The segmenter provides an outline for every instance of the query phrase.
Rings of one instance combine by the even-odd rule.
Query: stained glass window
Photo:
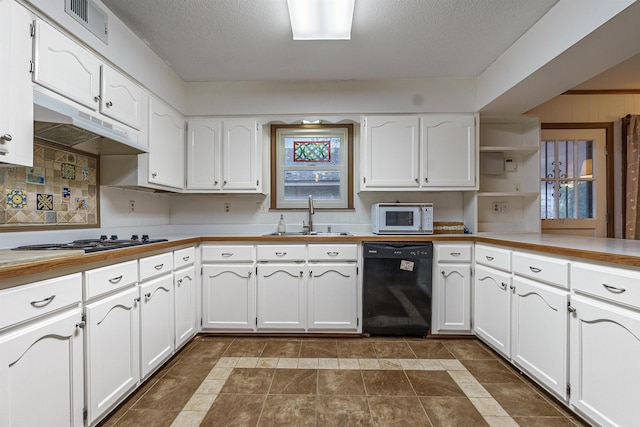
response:
[[[293,141],[293,162],[331,162],[331,141]]]

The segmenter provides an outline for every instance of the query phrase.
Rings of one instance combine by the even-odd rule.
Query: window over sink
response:
[[[306,208],[311,194],[316,208],[325,208],[346,209],[353,208],[353,124],[302,124],[298,125],[271,125],[271,156],[272,162],[271,175],[271,209],[287,209]]]

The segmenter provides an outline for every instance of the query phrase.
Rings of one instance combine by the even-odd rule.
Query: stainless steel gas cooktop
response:
[[[112,235],[108,238],[105,234],[98,239],[75,240],[67,243],[52,243],[29,245],[13,248],[13,250],[83,250],[87,253],[97,252],[102,251],[136,246],[167,241],[167,239],[150,239],[148,235],[143,235],[140,239],[138,235],[132,235],[130,239],[119,239],[117,235]]]

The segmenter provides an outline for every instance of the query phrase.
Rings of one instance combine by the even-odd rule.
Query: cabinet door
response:
[[[203,265],[202,281],[203,293],[203,329],[255,330],[256,315],[255,300],[255,281],[254,272],[255,268],[253,264],[246,264],[222,265]]]
[[[566,400],[567,371],[568,321],[567,303],[569,293],[565,291],[524,279],[514,278],[511,300],[512,308],[511,333],[511,353],[512,361],[535,378],[562,400]]]
[[[603,426],[628,426],[637,425],[640,418],[640,407],[638,403],[640,376],[640,365],[637,358],[640,353],[640,315],[634,312],[576,296],[571,298],[571,305],[576,311],[570,318],[571,351],[570,355],[571,403],[577,410]]]
[[[143,104],[145,94],[142,88],[109,66],[105,64],[102,67],[102,85],[100,105],[100,112],[103,114],[139,130],[142,122]]]
[[[140,338],[141,378],[144,379],[172,355],[174,348],[174,308],[173,276],[169,274],[140,285],[141,302],[140,323]]]
[[[33,75],[33,81],[94,111],[98,110],[100,98],[100,81],[101,61],[89,51],[85,49],[43,21],[37,20],[36,25],[34,52],[35,69]]]
[[[436,273],[434,276],[434,295],[436,299],[437,311],[434,328],[438,333],[455,332],[453,333],[471,332],[471,269],[470,265],[456,265],[438,264],[436,267]]]
[[[78,326],[81,320],[81,310],[77,308],[7,334],[0,338],[0,426],[83,426],[84,387],[83,376],[83,330]]]
[[[287,263],[285,264],[260,264],[257,268],[257,305],[258,329],[275,329],[306,330],[306,269],[304,264]]]
[[[421,151],[422,157],[421,184],[426,187],[474,187],[476,183],[476,134],[475,117],[471,115],[429,115],[423,117],[422,134],[423,145]]]
[[[187,125],[187,189],[196,190],[219,190],[221,187],[221,130],[222,122],[219,120],[190,120]]]
[[[223,190],[252,190],[257,191],[261,188],[259,178],[261,175],[261,166],[259,154],[261,145],[259,139],[258,124],[257,120],[251,119],[226,119],[223,124],[224,133],[222,154],[223,156]]]
[[[477,336],[508,358],[510,354],[510,291],[511,279],[510,275],[476,265],[475,271],[474,290],[474,330]]]
[[[419,188],[419,118],[415,116],[370,116],[364,120],[364,139],[363,154],[364,164],[363,189],[382,188]]]
[[[159,101],[154,98],[149,98],[149,130],[148,181],[155,184],[182,189],[184,185],[184,122],[181,116]]]
[[[32,48],[29,28],[31,23],[31,16],[23,7],[12,1],[0,1],[0,62],[0,92],[3,98],[0,104],[0,163],[5,163],[28,166],[32,166],[33,162],[33,91],[29,70]]]
[[[86,343],[87,400],[88,422],[92,423],[114,407],[125,396],[138,385],[139,377],[139,308],[138,287],[133,287],[122,292],[94,303],[85,306],[86,322]]]
[[[348,264],[344,263],[325,263],[321,264],[309,264],[308,269],[308,330],[316,329],[333,330],[345,330],[356,331],[358,327],[357,282],[356,267],[355,263]]]
[[[197,295],[194,266],[174,272],[175,307],[175,348],[178,349],[192,337],[196,334]]]

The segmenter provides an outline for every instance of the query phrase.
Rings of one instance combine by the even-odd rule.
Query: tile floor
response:
[[[196,337],[106,419],[101,423],[101,427],[112,426],[319,426],[531,426],[572,427],[585,425],[559,404],[549,398],[483,344],[475,339],[359,338],[314,338],[218,337],[203,335]]]

